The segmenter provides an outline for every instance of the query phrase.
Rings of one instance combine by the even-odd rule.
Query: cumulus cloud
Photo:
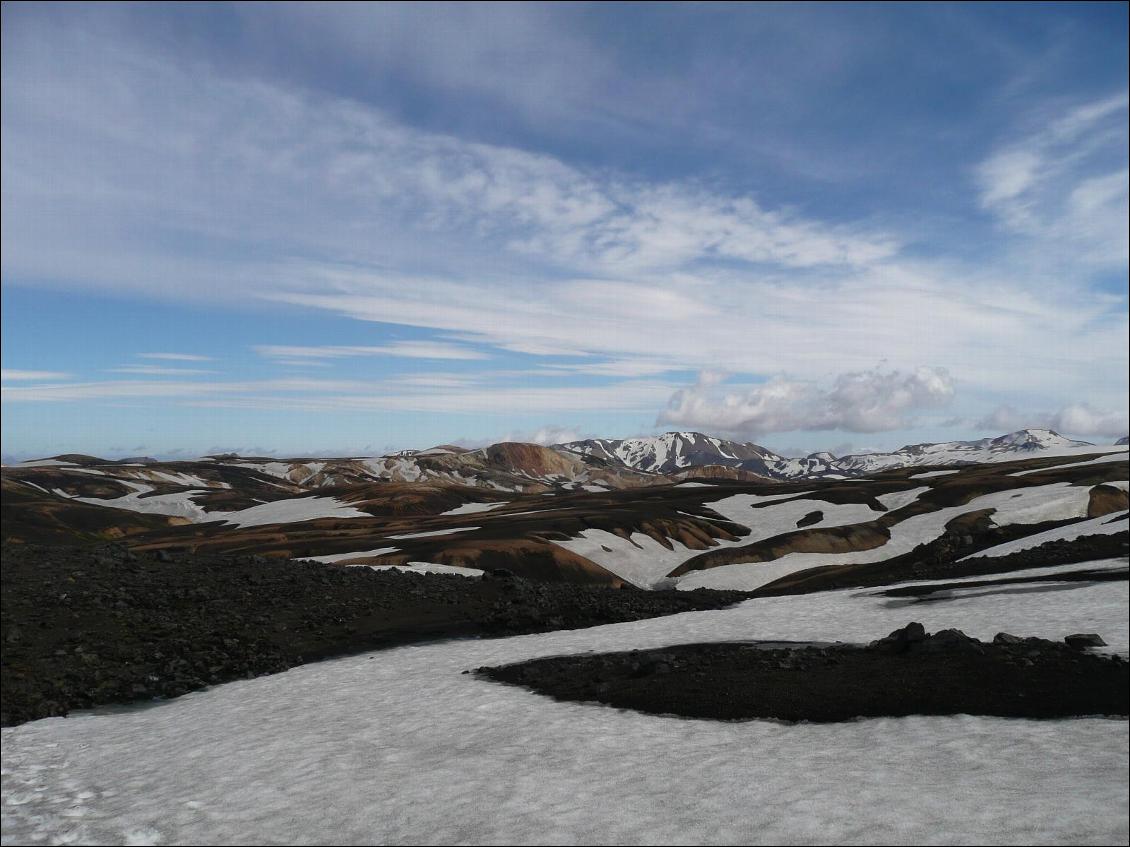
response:
[[[1119,437],[1127,434],[1129,424],[1127,412],[1113,412],[1096,410],[1086,403],[1073,403],[1065,406],[1054,412],[1025,412],[1008,405],[998,407],[977,422],[978,427],[995,432],[1034,428],[1048,429],[1067,434],[1086,437]]]
[[[537,444],[543,446],[550,446],[593,437],[593,435],[584,433],[580,427],[549,424],[533,430],[511,430],[497,436],[477,438],[463,438],[452,441],[454,445],[475,449],[501,442],[516,442]]]
[[[527,440],[532,443],[548,446],[580,440],[586,437],[581,431],[579,427],[566,427],[550,425],[540,428],[531,434]]]
[[[953,381],[944,369],[921,367],[912,372],[874,370],[839,374],[829,386],[779,377],[741,392],[719,393],[717,374],[708,374],[695,385],[675,392],[657,421],[661,424],[753,436],[802,430],[840,430],[864,433],[887,431],[910,426],[913,412],[947,404],[954,395]]]

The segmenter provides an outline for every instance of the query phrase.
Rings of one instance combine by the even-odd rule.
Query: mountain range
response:
[[[446,445],[373,457],[311,458],[279,458],[218,454],[195,460],[162,462],[145,456],[111,461],[82,454],[65,454],[4,467],[13,470],[51,467],[118,477],[137,477],[140,482],[171,482],[169,472],[218,481],[231,474],[252,476],[271,485],[302,489],[325,488],[381,482],[443,482],[513,493],[553,490],[601,490],[627,488],[698,478],[761,480],[846,479],[902,467],[963,465],[1012,459],[1050,450],[1079,449],[1094,446],[1045,429],[1025,429],[994,438],[908,445],[891,452],[868,452],[839,457],[824,451],[801,458],[783,457],[757,444],[723,439],[696,432],[670,432],[655,436],[620,439],[588,439],[548,446],[508,441],[477,449]]]
[[[837,457],[827,452],[817,452],[803,458],[785,458],[757,444],[725,440],[695,432],[670,432],[657,436],[618,440],[593,439],[560,444],[558,449],[614,463],[631,470],[669,475],[685,473],[689,469],[707,467],[733,468],[773,479],[847,478],[894,468],[927,465],[953,465],[991,461],[1031,454],[1038,451],[1094,446],[1086,442],[1072,440],[1046,429],[1024,429],[995,438],[909,445],[891,452],[871,452]]]
[[[79,453],[3,467],[2,535],[5,542],[67,544],[121,540],[135,550],[238,553],[348,565],[471,572],[502,568],[532,579],[658,588],[728,587],[749,590],[808,568],[881,567],[894,580],[905,563],[923,558],[916,546],[942,544],[946,553],[966,555],[1027,536],[1050,539],[1124,531],[1125,518],[1103,519],[1127,509],[1126,446],[1094,446],[1044,430],[1023,430],[996,438],[909,446],[887,453],[783,458],[759,446],[688,432],[625,440],[594,439],[553,446],[505,442],[474,450],[449,445],[376,457],[289,458],[216,455],[190,461],[108,461]]]

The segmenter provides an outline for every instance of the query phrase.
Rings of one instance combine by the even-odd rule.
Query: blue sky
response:
[[[879,448],[1044,426],[1101,442],[1127,431],[1127,4],[1079,4],[549,4],[3,5],[3,453],[7,458],[63,453],[194,455],[216,449],[297,454],[378,452],[437,443],[632,435],[679,427],[750,439],[782,451]]]

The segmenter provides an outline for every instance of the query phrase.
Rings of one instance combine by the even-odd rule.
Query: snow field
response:
[[[60,489],[54,489],[55,494],[88,504],[129,510],[144,513],[183,517],[195,523],[222,521],[242,527],[282,523],[291,523],[322,518],[367,518],[372,516],[332,497],[299,497],[262,503],[245,509],[233,511],[207,511],[192,500],[195,496],[209,493],[200,489],[147,496],[142,496],[154,490],[150,485],[119,479],[120,483],[134,489],[130,494],[115,498],[73,497]]]
[[[984,640],[999,630],[1056,638],[1078,631],[1096,631],[1124,653],[1128,644],[1126,583],[1107,583],[1057,591],[970,597],[903,608],[868,593],[847,591],[749,601],[734,608],[566,632],[421,645],[304,666],[282,674],[228,684],[145,709],[42,720],[3,731],[3,843],[555,843],[894,844],[1126,843],[1127,838],[1128,722],[1101,718],[1037,721],[964,716],[872,719],[829,725],[699,721],[635,713],[592,704],[560,703],[524,690],[461,674],[463,670],[544,656],[722,640],[867,641],[916,619],[932,630],[954,626]]]

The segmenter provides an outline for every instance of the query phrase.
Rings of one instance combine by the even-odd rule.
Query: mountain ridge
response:
[[[993,438],[907,445],[893,451],[853,454],[837,457],[825,450],[802,457],[783,457],[757,444],[726,440],[696,432],[669,432],[661,435],[624,439],[590,439],[559,444],[554,447],[585,456],[598,456],[637,471],[662,474],[678,473],[692,467],[716,465],[754,473],[773,479],[788,479],[851,477],[877,471],[923,464],[956,464],[986,461],[1000,455],[1032,453],[1039,450],[1064,449],[1095,446],[1091,443],[1069,439],[1052,430],[1027,428]]]

